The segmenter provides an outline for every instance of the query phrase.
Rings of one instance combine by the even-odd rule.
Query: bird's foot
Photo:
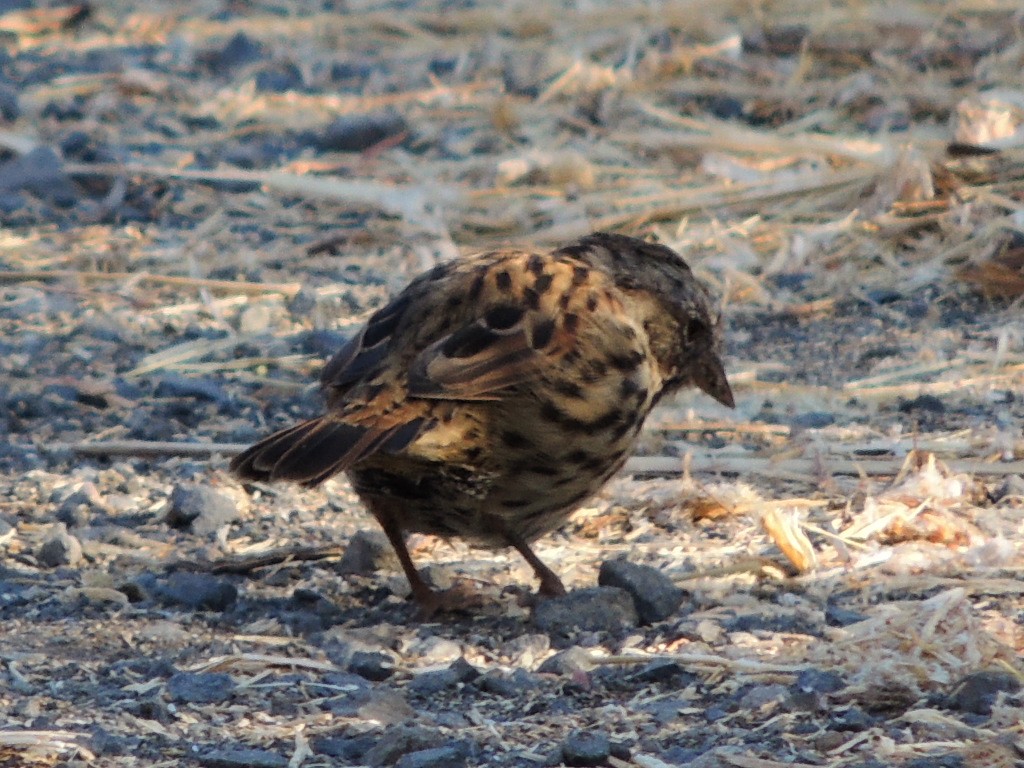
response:
[[[433,618],[439,613],[469,613],[481,608],[487,603],[486,599],[476,587],[472,581],[466,580],[456,580],[452,587],[441,590],[435,590],[423,584],[421,588],[414,589],[412,597],[417,604],[417,618],[423,622]]]

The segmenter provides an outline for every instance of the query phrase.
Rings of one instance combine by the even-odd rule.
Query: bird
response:
[[[450,594],[433,589],[415,566],[404,539],[409,532],[460,538],[478,547],[516,549],[536,573],[542,598],[567,594],[562,581],[532,550],[531,543],[557,529],[626,462],[648,413],[665,395],[694,386],[730,409],[735,401],[721,357],[722,323],[711,294],[680,255],[667,246],[616,233],[596,232],[551,251],[504,248],[441,263],[417,277],[369,319],[325,365],[319,381],[326,405],[322,414],[264,437],[232,460],[229,468],[243,481],[291,481],[312,487],[342,472],[389,539],[424,616],[450,609]]]

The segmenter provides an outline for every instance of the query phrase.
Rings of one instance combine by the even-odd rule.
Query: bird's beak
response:
[[[694,362],[693,384],[722,404],[731,408],[735,407],[734,397],[722,362],[715,352],[708,350],[702,357]]]

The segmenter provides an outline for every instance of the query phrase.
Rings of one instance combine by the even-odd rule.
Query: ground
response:
[[[102,2],[34,11],[16,0],[0,9],[0,430],[0,765],[219,766],[475,765],[1005,767],[1023,760],[1024,535],[1024,91],[1024,27],[1017,2],[832,3],[807,14],[807,3],[510,3],[383,2],[246,4]],[[655,238],[679,250],[722,299],[727,365],[738,400],[734,412],[691,392],[657,410],[629,466],[537,551],[574,590],[565,603],[531,604],[532,572],[516,555],[415,536],[412,553],[436,582],[468,581],[481,600],[474,610],[422,621],[406,598],[407,585],[343,478],[316,490],[238,484],[225,470],[236,447],[320,407],[312,382],[323,359],[413,275],[441,260],[500,244],[552,246],[598,228]]]

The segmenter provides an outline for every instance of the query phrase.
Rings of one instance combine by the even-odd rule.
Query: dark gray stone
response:
[[[179,703],[213,703],[225,701],[232,696],[235,686],[229,675],[221,673],[199,673],[179,672],[171,677],[167,683],[167,692],[172,701]]]
[[[619,559],[604,562],[601,566],[598,581],[601,586],[617,587],[629,593],[635,604],[640,621],[646,625],[666,619],[678,609],[684,598],[686,593],[675,585],[669,577],[655,568]]]
[[[240,515],[234,498],[228,494],[204,484],[194,483],[176,485],[171,494],[170,507],[165,521],[174,528],[187,529],[198,535],[205,536],[215,533],[221,526],[229,524],[238,519]]]
[[[387,729],[379,737],[376,745],[367,751],[361,760],[373,768],[388,765],[393,765],[404,755],[443,746],[444,737],[438,730],[419,726],[396,725]]]
[[[336,573],[343,574],[369,575],[378,571],[398,567],[398,559],[385,534],[379,529],[358,530],[350,539],[341,558],[335,567]]]
[[[36,553],[36,557],[40,564],[46,567],[75,566],[83,560],[82,546],[78,539],[68,533],[64,524],[58,524],[47,538],[41,545]]]
[[[459,768],[465,766],[469,751],[463,743],[456,744],[421,750],[403,755],[395,764],[395,768]]]
[[[534,610],[533,621],[538,628],[553,636],[566,638],[579,631],[617,633],[623,629],[637,626],[639,619],[633,599],[625,590],[613,587],[598,587],[574,591],[564,596],[544,600]]]
[[[387,679],[395,673],[395,662],[390,656],[378,652],[356,651],[352,655],[348,665],[349,671],[367,680],[380,682]]]
[[[166,603],[176,604],[199,610],[223,611],[237,600],[237,588],[229,582],[211,575],[200,573],[179,572],[171,575],[165,584],[158,583],[154,585],[156,596]]]
[[[593,669],[595,665],[591,660],[590,653],[585,649],[578,646],[572,646],[556,653],[541,664],[537,671],[545,674],[570,675],[579,672],[587,672]]]
[[[607,736],[602,733],[577,730],[571,733],[564,741],[561,748],[563,762],[568,766],[600,766],[606,764],[611,750],[611,745]]]
[[[1020,679],[1009,672],[998,670],[980,670],[967,675],[955,684],[949,699],[950,709],[987,716],[991,714],[992,706],[1000,692],[1015,693],[1021,689]]]
[[[198,763],[206,768],[287,768],[289,762],[287,758],[271,751],[252,748],[241,748],[239,749],[221,749],[208,752],[197,757]]]
[[[411,692],[423,696],[430,696],[435,695],[446,689],[451,688],[461,683],[473,682],[479,675],[479,671],[463,659],[461,658],[454,662],[446,669],[429,671],[419,674],[408,684],[407,689]]]

